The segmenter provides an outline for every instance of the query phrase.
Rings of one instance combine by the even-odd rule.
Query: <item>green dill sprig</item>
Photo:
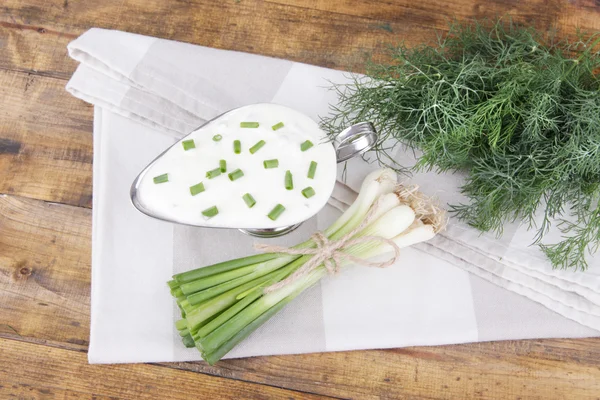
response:
[[[355,77],[351,84],[334,86],[340,101],[322,121],[323,128],[332,136],[354,123],[371,120],[381,135],[373,150],[380,163],[403,172],[408,171],[394,161],[389,143],[405,144],[423,152],[414,168],[418,170],[465,171],[468,177],[461,189],[471,203],[453,205],[451,210],[460,218],[480,230],[501,233],[504,223],[523,219],[537,233],[535,239],[555,267],[582,269],[587,267],[586,254],[596,252],[600,243],[600,88],[600,53],[595,49],[599,40],[596,36],[574,42],[546,40],[534,30],[499,21],[492,24],[478,23],[452,25],[448,34],[440,39],[436,46],[419,46],[411,49],[402,45],[390,49],[390,63],[368,65],[367,77]],[[562,240],[553,244],[541,243],[553,220],[563,234]],[[540,212],[544,216],[541,222],[534,219]]]

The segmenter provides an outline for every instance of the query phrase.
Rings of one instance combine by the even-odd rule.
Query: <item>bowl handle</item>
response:
[[[335,137],[333,142],[336,152],[337,163],[340,163],[362,154],[372,148],[376,143],[378,139],[378,135],[374,125],[370,122],[362,122],[353,125],[345,129]]]

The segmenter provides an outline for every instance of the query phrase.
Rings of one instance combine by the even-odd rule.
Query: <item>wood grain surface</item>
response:
[[[319,0],[223,1],[180,0],[176,1],[142,0],[4,0],[0,4],[0,399],[243,398],[495,398],[600,398],[600,340],[528,340],[463,345],[252,358],[225,361],[213,367],[203,363],[178,363],[146,365],[89,366],[85,354],[89,340],[92,138],[92,107],[68,95],[63,88],[77,65],[67,55],[66,44],[92,26],[122,30],[220,48],[256,53],[340,69],[362,71],[365,54],[382,51],[386,43],[403,42],[415,44],[433,40],[451,18],[466,19],[508,15],[547,31],[558,30],[560,36],[574,36],[578,27],[591,32],[600,31],[600,4],[592,0],[553,1],[531,0],[470,1]]]
[[[69,391],[69,396],[93,397],[102,396],[110,398],[161,399],[167,398],[171,399],[210,398],[217,392],[222,398],[241,399],[315,399],[319,396],[266,385],[262,385],[236,380],[229,380],[225,383],[223,379],[155,365],[119,365],[108,367],[87,364],[86,354],[46,346],[0,339],[0,348],[4,349],[0,357],[0,372],[5,380],[0,388],[0,395],[6,393],[6,398],[16,392],[26,398],[66,396],[65,389]]]

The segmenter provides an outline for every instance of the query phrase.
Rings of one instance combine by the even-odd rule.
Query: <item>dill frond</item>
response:
[[[369,63],[366,77],[355,77],[352,84],[333,86],[339,96],[339,102],[322,121],[322,127],[332,136],[356,122],[371,121],[380,132],[380,140],[373,149],[380,163],[406,173],[406,168],[395,163],[389,139],[421,150],[423,154],[414,168],[442,171],[467,171],[467,180],[461,189],[471,203],[452,205],[451,212],[480,230],[501,233],[506,221],[523,220],[536,230],[535,243],[539,245],[556,268],[586,269],[586,254],[596,252],[600,243],[600,101],[600,53],[595,49],[599,39],[594,36],[574,42],[546,40],[534,30],[499,20],[493,23],[453,24],[445,37],[441,37],[436,46],[420,46],[411,48],[401,45],[389,49],[390,63]],[[552,221],[557,221],[564,238],[558,243],[543,246],[542,241]],[[536,225],[534,217],[541,212],[544,220]]]

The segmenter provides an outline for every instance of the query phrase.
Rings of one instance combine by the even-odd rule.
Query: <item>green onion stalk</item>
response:
[[[207,362],[212,365],[301,293],[312,286],[329,273],[325,264],[320,264],[309,270],[300,270],[315,254],[289,254],[284,253],[263,253],[223,262],[174,275],[168,285],[181,311],[182,318],[175,324],[185,346],[196,347]],[[395,173],[389,169],[381,169],[366,176],[356,200],[322,235],[329,241],[337,241],[352,234],[352,241],[342,248],[344,255],[366,260],[393,251],[392,241],[398,249],[430,239],[445,225],[445,213],[436,206],[433,201],[416,190],[398,185]],[[293,250],[315,249],[317,245],[312,238],[291,248]],[[341,257],[336,260],[336,270],[340,270],[351,262],[349,257]],[[372,237],[382,238],[375,241]]]

